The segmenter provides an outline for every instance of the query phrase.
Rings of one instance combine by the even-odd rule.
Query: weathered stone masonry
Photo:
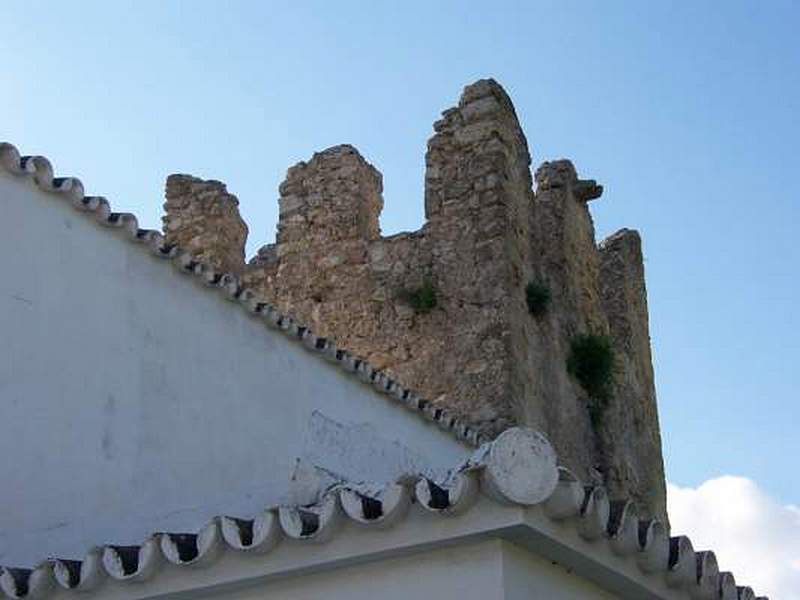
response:
[[[247,228],[238,213],[237,202],[219,182],[205,182],[183,175],[168,178],[165,235],[208,261],[234,272],[268,301],[391,375],[438,405],[446,406],[490,436],[514,424],[528,424],[546,431],[563,462],[585,480],[604,481],[613,497],[632,496],[643,513],[665,518],[665,487],[650,348],[641,245],[637,232],[623,229],[598,246],[587,204],[603,192],[594,181],[580,180],[569,160],[545,162],[536,171],[534,191],[527,143],[509,97],[495,81],[483,80],[466,87],[457,107],[446,110],[427,146],[425,186],[425,225],[417,232],[381,237],[378,218],[383,205],[381,174],[351,146],[332,147],[291,168],[280,190],[277,243],[263,247],[247,266],[243,258]],[[617,356],[615,389],[600,422],[590,420],[587,394],[568,374],[565,366],[571,338],[587,331],[611,336]],[[529,314],[524,294],[527,282],[545,281],[553,295],[546,314],[536,319]],[[436,306],[430,311],[415,310],[407,300],[408,292],[427,283],[436,289]]]
[[[164,205],[165,214],[162,218],[166,239],[193,253],[204,262],[218,269],[238,274],[244,269],[244,247],[248,230],[238,211],[238,198],[228,193],[225,184],[212,180],[206,181],[187,175],[175,174],[169,176],[166,183],[166,201]]]

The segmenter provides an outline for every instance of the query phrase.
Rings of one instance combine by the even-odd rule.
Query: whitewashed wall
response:
[[[495,539],[473,544],[466,544],[400,558],[395,558],[311,575],[303,574],[268,584],[213,596],[221,600],[255,600],[263,597],[272,600],[374,600],[406,600],[410,598],[450,600],[613,600],[618,597],[605,592],[589,581],[507,542]]]
[[[479,534],[476,538],[463,538],[426,549],[400,550],[394,549],[376,554],[372,560],[351,560],[331,553],[331,563],[315,568],[300,567],[274,577],[248,577],[251,573],[244,569],[241,554],[234,561],[223,560],[206,570],[185,568],[180,570],[166,568],[150,581],[139,584],[108,582],[91,597],[101,597],[107,600],[122,600],[150,598],[213,598],[217,600],[404,600],[410,599],[461,600],[613,600],[621,597],[641,600],[651,597],[631,595],[619,596],[605,591],[579,574],[540,557],[523,548],[496,537],[485,538]],[[58,590],[51,600],[68,600],[76,597],[74,592]],[[351,545],[352,540],[343,539],[355,533],[349,531],[337,538],[337,545]],[[261,562],[273,561],[275,557],[268,555]],[[309,551],[305,549],[295,549],[294,555]],[[186,586],[183,591],[169,590]]]
[[[407,470],[442,469],[455,465],[470,452],[466,446],[270,329],[238,307],[112,230],[100,227],[61,198],[38,190],[30,181],[0,171],[0,443],[0,564],[29,565],[46,556],[80,557],[91,544],[136,543],[157,529],[195,531],[216,513],[247,515],[287,498],[289,478],[299,457],[354,479],[388,480]]]

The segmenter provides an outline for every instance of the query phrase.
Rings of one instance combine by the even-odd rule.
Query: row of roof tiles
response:
[[[544,436],[528,428],[511,428],[478,450],[472,458],[452,471],[446,479],[436,482],[421,475],[409,476],[383,486],[343,483],[329,487],[314,506],[278,506],[248,518],[216,516],[197,533],[157,533],[135,546],[108,545],[90,549],[82,559],[47,559],[32,569],[1,567],[0,588],[9,598],[46,598],[58,587],[86,592],[99,590],[106,579],[128,582],[145,581],[155,577],[160,567],[167,563],[183,567],[211,567],[224,551],[267,554],[285,539],[321,543],[332,539],[343,520],[368,528],[389,528],[401,522],[413,504],[444,518],[467,513],[481,493],[499,502],[520,506],[541,505],[545,516],[573,528],[583,540],[604,544],[615,557],[633,557],[640,572],[647,578],[699,600],[759,600],[750,587],[738,586],[732,573],[719,571],[716,557],[712,551],[695,551],[688,536],[669,537],[664,525],[656,519],[639,519],[630,500],[610,501],[604,487],[583,485],[568,469],[557,467],[555,454]]]

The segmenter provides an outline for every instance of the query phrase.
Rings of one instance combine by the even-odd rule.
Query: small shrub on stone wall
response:
[[[426,277],[420,287],[412,289],[406,289],[402,291],[401,298],[411,306],[417,314],[422,314],[428,313],[436,307],[438,303],[436,289],[431,280]]]
[[[577,336],[571,341],[570,354],[567,361],[567,370],[580,384],[588,394],[590,398],[589,407],[590,417],[594,426],[597,427],[601,421],[603,411],[610,398],[614,381],[614,372],[615,358],[611,339],[607,336],[594,334],[582,334]]]
[[[549,287],[541,281],[530,281],[526,287],[526,300],[529,312],[533,316],[538,317],[542,315],[546,312],[551,300],[551,292]]]

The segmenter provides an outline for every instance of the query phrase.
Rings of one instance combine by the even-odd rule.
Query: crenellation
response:
[[[238,210],[238,199],[227,191],[225,184],[215,180],[204,180],[187,175],[175,174],[168,177],[165,190],[166,200],[164,205],[165,213],[162,219],[165,236],[168,243],[175,243],[218,270],[240,274],[244,267],[245,245],[248,229]]]
[[[514,234],[530,199],[529,157],[525,140],[505,92],[495,82],[484,80],[467,87],[456,110],[446,110],[435,134],[429,142],[426,158],[426,223],[424,228],[434,252],[432,270],[445,299],[442,309],[453,318],[442,332],[450,345],[459,348],[461,372],[455,373],[437,402],[446,405],[455,404],[469,415],[481,415],[480,428],[491,436],[516,420],[520,410],[517,394],[513,393],[515,370],[509,357],[515,350],[513,315],[508,310],[516,295],[516,273],[524,260]]]
[[[559,453],[571,457],[574,468],[582,479],[601,483],[603,465],[598,452],[598,440],[588,410],[591,400],[583,389],[566,371],[565,365],[569,355],[571,342],[576,335],[586,333],[606,333],[607,327],[600,305],[597,279],[599,268],[593,223],[587,205],[576,196],[575,189],[579,187],[577,172],[570,160],[544,162],[535,172],[536,189],[528,219],[531,234],[526,239],[532,258],[532,278],[546,285],[551,293],[550,305],[545,316],[537,320],[524,340],[530,347],[522,377],[531,384],[527,396],[538,399],[529,410],[528,420],[538,424],[549,433]]]
[[[601,298],[620,365],[622,376],[617,378],[617,388],[609,403],[607,422],[600,433],[606,462],[609,466],[608,483],[610,490],[620,492],[629,491],[640,506],[654,507],[656,513],[666,515],[665,496],[660,431],[650,344],[647,299],[641,238],[636,230],[622,229],[602,242],[599,249],[601,270],[600,281]]]
[[[570,335],[583,332],[607,333],[607,325],[600,315],[599,282],[599,256],[596,246],[594,224],[583,195],[576,194],[576,190],[585,191],[587,184],[578,178],[575,168],[568,159],[543,163],[536,171],[537,188],[532,216],[532,228],[535,233],[531,239],[534,253],[538,258],[539,265],[553,289],[557,302],[563,309],[559,314],[563,318],[565,331]]]
[[[262,298],[376,367],[491,438],[513,424],[530,425],[546,431],[564,464],[586,482],[605,483],[614,496],[633,496],[641,513],[665,518],[663,468],[649,342],[641,249],[638,234],[622,232],[598,247],[588,202],[600,197],[604,189],[593,180],[579,179],[574,165],[568,160],[545,162],[536,171],[534,188],[528,144],[508,95],[494,80],[481,80],[465,88],[457,106],[444,111],[434,127],[425,158],[425,225],[418,231],[381,237],[378,217],[383,206],[381,174],[353,147],[345,144],[325,150],[290,168],[280,190],[277,242],[263,247],[247,266],[239,265],[242,281]],[[213,183],[178,179],[168,184],[166,231],[180,231],[192,246],[198,239],[214,243],[199,251],[228,260],[238,246],[240,229],[231,218],[232,234],[222,240],[184,226],[185,215],[208,211],[197,223],[203,227],[221,225],[217,214],[227,191]],[[578,333],[609,334],[617,354],[617,383],[602,422],[590,418],[591,399],[565,369],[571,341]],[[525,296],[526,285],[534,280],[547,286],[552,298],[542,315],[530,315]],[[426,294],[425,303],[411,301],[423,288]]]
[[[301,240],[307,244],[326,244],[332,241],[359,240],[364,241],[377,239],[380,235],[379,215],[383,205],[382,194],[382,178],[379,172],[362,158],[356,149],[348,145],[341,145],[316,153],[309,162],[301,162],[290,169],[285,180],[280,187],[278,237],[278,247]]]

